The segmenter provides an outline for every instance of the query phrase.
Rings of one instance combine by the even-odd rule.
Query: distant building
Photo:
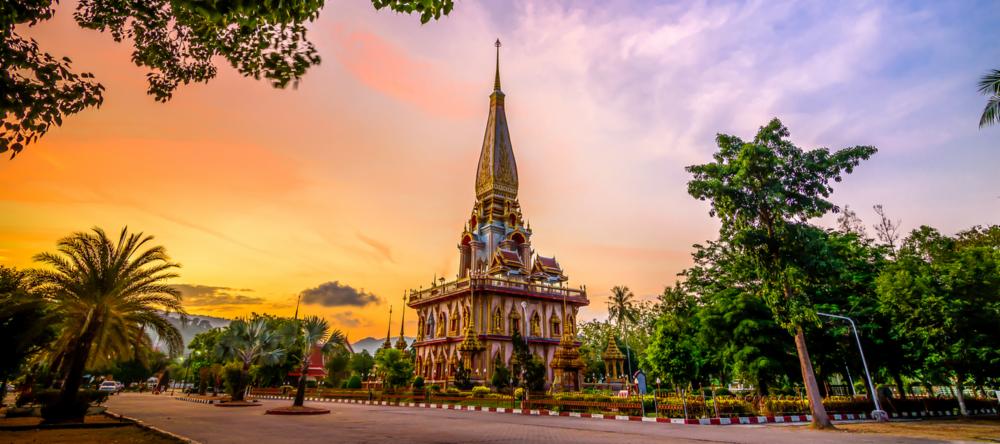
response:
[[[547,368],[547,383],[555,390],[579,390],[583,365],[578,352],[575,330],[578,309],[589,304],[585,288],[573,289],[566,284],[568,279],[556,258],[537,255],[532,248],[530,225],[524,220],[518,200],[518,174],[504,109],[504,94],[500,88],[498,40],[497,71],[475,183],[476,200],[465,228],[458,239],[459,267],[456,279],[450,282],[435,281],[429,289],[411,290],[408,306],[417,311],[418,329],[415,344],[415,372],[429,382],[444,382],[452,379],[460,361],[470,372],[472,379],[489,381],[497,364],[501,363],[509,368],[512,352],[511,336],[515,331],[527,338],[531,352],[543,360]]]

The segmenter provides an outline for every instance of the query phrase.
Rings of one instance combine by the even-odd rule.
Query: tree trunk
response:
[[[893,377],[900,395],[900,399],[907,400],[907,394],[905,388],[905,386],[903,382],[902,377],[899,371],[893,372]]]
[[[304,398],[306,389],[307,381],[307,373],[310,362],[310,357],[306,356],[303,360],[303,364],[302,366],[296,394],[293,404],[295,406],[300,407],[304,405]]]
[[[73,410],[81,383],[82,378],[92,345],[99,327],[100,322],[97,315],[92,311],[89,319],[85,322],[84,329],[77,342],[77,347],[70,353],[68,369],[65,378],[58,400],[60,419],[70,420],[81,419]]]
[[[962,416],[969,416],[965,403],[963,390],[962,377],[958,376],[955,382],[955,395],[959,405],[960,412]]]
[[[243,367],[240,373],[240,377],[238,387],[234,387],[234,389],[231,398],[232,401],[243,401],[245,397],[244,396],[246,386],[249,374],[250,363],[245,361]]]
[[[804,331],[800,326],[796,328],[795,342],[804,384],[808,398],[812,415],[812,425],[816,428],[833,428],[833,425],[829,418],[823,405],[818,385],[808,351]]]

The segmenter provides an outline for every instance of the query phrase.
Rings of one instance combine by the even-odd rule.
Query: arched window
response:
[[[550,336],[555,337],[559,337],[561,334],[560,326],[561,328],[561,323],[558,316],[554,312],[550,319]]]
[[[530,336],[536,337],[540,337],[541,335],[540,315],[536,312],[531,316],[530,327]]]
[[[509,316],[510,322],[509,333],[511,336],[515,332],[523,335],[521,324],[521,315],[513,308]]]
[[[434,315],[432,314],[427,317],[425,328],[425,334],[427,338],[435,338],[435,324]]]

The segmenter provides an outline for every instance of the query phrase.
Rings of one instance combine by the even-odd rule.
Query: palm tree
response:
[[[633,299],[634,295],[627,286],[616,286],[611,289],[612,293],[607,302],[608,306],[609,318],[615,320],[619,330],[623,330],[629,322],[635,322],[637,318],[636,310]]]
[[[625,334],[628,325],[636,323],[637,319],[637,311],[633,300],[635,296],[628,287],[619,285],[612,288],[612,293],[607,301],[608,306],[609,318],[615,320],[621,337],[626,349],[627,362],[629,375],[632,371],[631,364],[631,350],[626,339]],[[613,337],[608,340],[617,340]]]
[[[1000,123],[1000,70],[994,70],[983,76],[979,84],[979,91],[985,95],[989,96],[986,107],[985,107],[979,124],[980,128],[995,124]]]
[[[336,346],[344,346],[346,342],[346,336],[341,330],[336,329],[331,332],[328,321],[317,316],[309,316],[300,321],[300,328],[302,340],[302,359],[298,387],[293,406],[299,407],[303,406],[308,373],[308,369],[311,363],[311,355],[314,348],[319,348],[324,355]]]
[[[171,271],[179,264],[171,263],[163,246],[144,247],[154,238],[140,233],[129,233],[127,227],[122,229],[116,242],[110,239],[102,229],[96,227],[90,232],[79,232],[58,241],[58,253],[41,253],[34,259],[54,268],[34,271],[39,289],[60,319],[61,337],[55,344],[53,358],[66,377],[58,401],[68,418],[79,415],[68,410],[75,402],[85,368],[100,366],[111,360],[136,357],[150,348],[150,339],[146,332],[152,330],[167,345],[170,353],[175,356],[184,346],[179,331],[162,315],[163,311],[184,313],[179,292],[164,282],[179,275]]]
[[[241,318],[235,320],[227,327],[217,343],[217,354],[224,358],[233,358],[242,364],[238,387],[232,387],[231,401],[243,401],[250,369],[253,364],[260,363],[270,364],[278,361],[285,355],[285,350],[281,345],[281,335],[269,325],[265,317],[255,317],[249,320]]]

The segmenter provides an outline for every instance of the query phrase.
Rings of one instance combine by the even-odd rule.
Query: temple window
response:
[[[427,338],[434,338],[435,334],[435,322],[433,314],[428,316],[425,327],[425,334]]]
[[[530,323],[530,336],[538,337],[541,336],[540,317],[536,311],[532,316]]]
[[[521,326],[521,319],[520,314],[513,310],[509,317],[510,319],[510,327],[509,331],[512,336],[515,331],[520,334],[522,333]]]
[[[550,336],[554,337],[558,337],[561,333],[560,329],[561,325],[558,317],[553,314],[550,320]]]

